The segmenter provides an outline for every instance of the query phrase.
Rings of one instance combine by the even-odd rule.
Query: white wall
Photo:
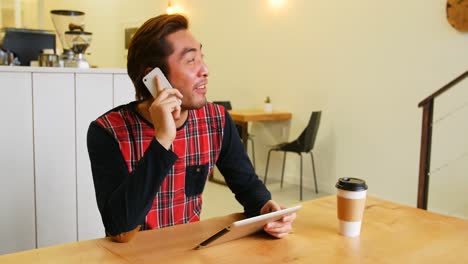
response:
[[[307,122],[310,111],[320,109],[324,110],[316,153],[320,189],[333,192],[336,179],[343,176],[360,177],[368,181],[371,194],[412,205],[416,204],[422,110],[416,106],[421,100],[466,70],[468,35],[459,33],[448,24],[445,17],[445,1],[367,1],[288,1],[288,8],[281,13],[274,14],[265,8],[266,1],[239,1],[221,4],[210,1],[201,1],[200,8],[193,11],[193,30],[204,43],[212,73],[210,88],[211,98],[229,98],[242,108],[258,106],[266,94],[271,96],[276,108],[292,110],[295,115],[291,123],[290,139],[296,137]],[[287,177],[291,178],[298,175],[298,170],[289,169]],[[297,159],[290,158],[288,165],[297,167]],[[210,2],[210,9],[205,9],[203,3]],[[308,182],[309,186],[313,186],[311,176]],[[459,125],[467,128],[466,122]],[[264,172],[260,166],[259,175]],[[256,135],[264,135],[254,130]]]
[[[209,99],[230,99],[236,108],[261,107],[264,97],[271,96],[275,108],[293,111],[289,139],[295,138],[306,124],[311,110],[323,110],[322,123],[315,151],[319,177],[319,189],[333,193],[336,179],[343,176],[360,177],[368,181],[370,194],[411,205],[416,205],[421,122],[421,109],[416,106],[421,100],[466,70],[468,35],[457,32],[448,23],[445,17],[446,0],[380,1],[369,0],[353,1],[308,1],[304,0],[288,1],[283,9],[275,11],[268,7],[268,1],[237,0],[231,1],[197,0],[199,1],[171,1],[183,6],[191,20],[192,31],[202,43],[211,74]],[[123,44],[123,27],[137,24],[154,15],[164,12],[166,1],[49,1],[45,2],[46,9],[59,8],[78,9],[86,12],[87,29],[95,34],[89,60],[100,67],[125,67]],[[267,145],[285,139],[277,130],[278,125],[256,123],[252,127],[252,133],[256,134],[258,174],[263,175]],[[288,159],[287,180],[298,183],[297,157]],[[311,177],[305,183],[313,187]],[[304,171],[310,175],[310,166]],[[280,177],[277,172],[271,177]],[[466,128],[466,122],[459,125]]]

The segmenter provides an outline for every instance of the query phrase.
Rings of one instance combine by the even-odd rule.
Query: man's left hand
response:
[[[296,217],[296,212],[291,214],[283,217],[276,221],[268,223],[264,227],[264,231],[273,236],[278,238],[282,238],[286,236],[291,232],[292,228],[292,224]],[[260,214],[265,214],[271,212],[277,211],[284,208],[280,207],[274,200],[270,200],[260,209]]]

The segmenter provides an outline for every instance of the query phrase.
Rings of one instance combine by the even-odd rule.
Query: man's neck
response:
[[[182,111],[181,109],[180,117],[177,121],[176,119],[175,122],[176,128],[179,128],[183,126],[186,121],[188,117],[188,111],[187,109],[183,109]]]

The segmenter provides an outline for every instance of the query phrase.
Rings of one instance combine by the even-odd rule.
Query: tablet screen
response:
[[[253,217],[234,222],[228,226],[217,232],[199,244],[195,249],[199,249],[205,247],[215,245],[237,239],[254,233],[262,230],[265,224],[275,221],[287,215],[297,211],[303,206],[299,205],[298,206],[292,207]]]

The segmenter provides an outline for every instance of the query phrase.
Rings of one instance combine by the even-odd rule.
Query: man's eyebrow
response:
[[[198,50],[195,48],[184,48],[180,55],[180,59],[182,59],[187,53],[191,52],[195,52]],[[200,44],[200,51],[202,47],[202,44]]]

